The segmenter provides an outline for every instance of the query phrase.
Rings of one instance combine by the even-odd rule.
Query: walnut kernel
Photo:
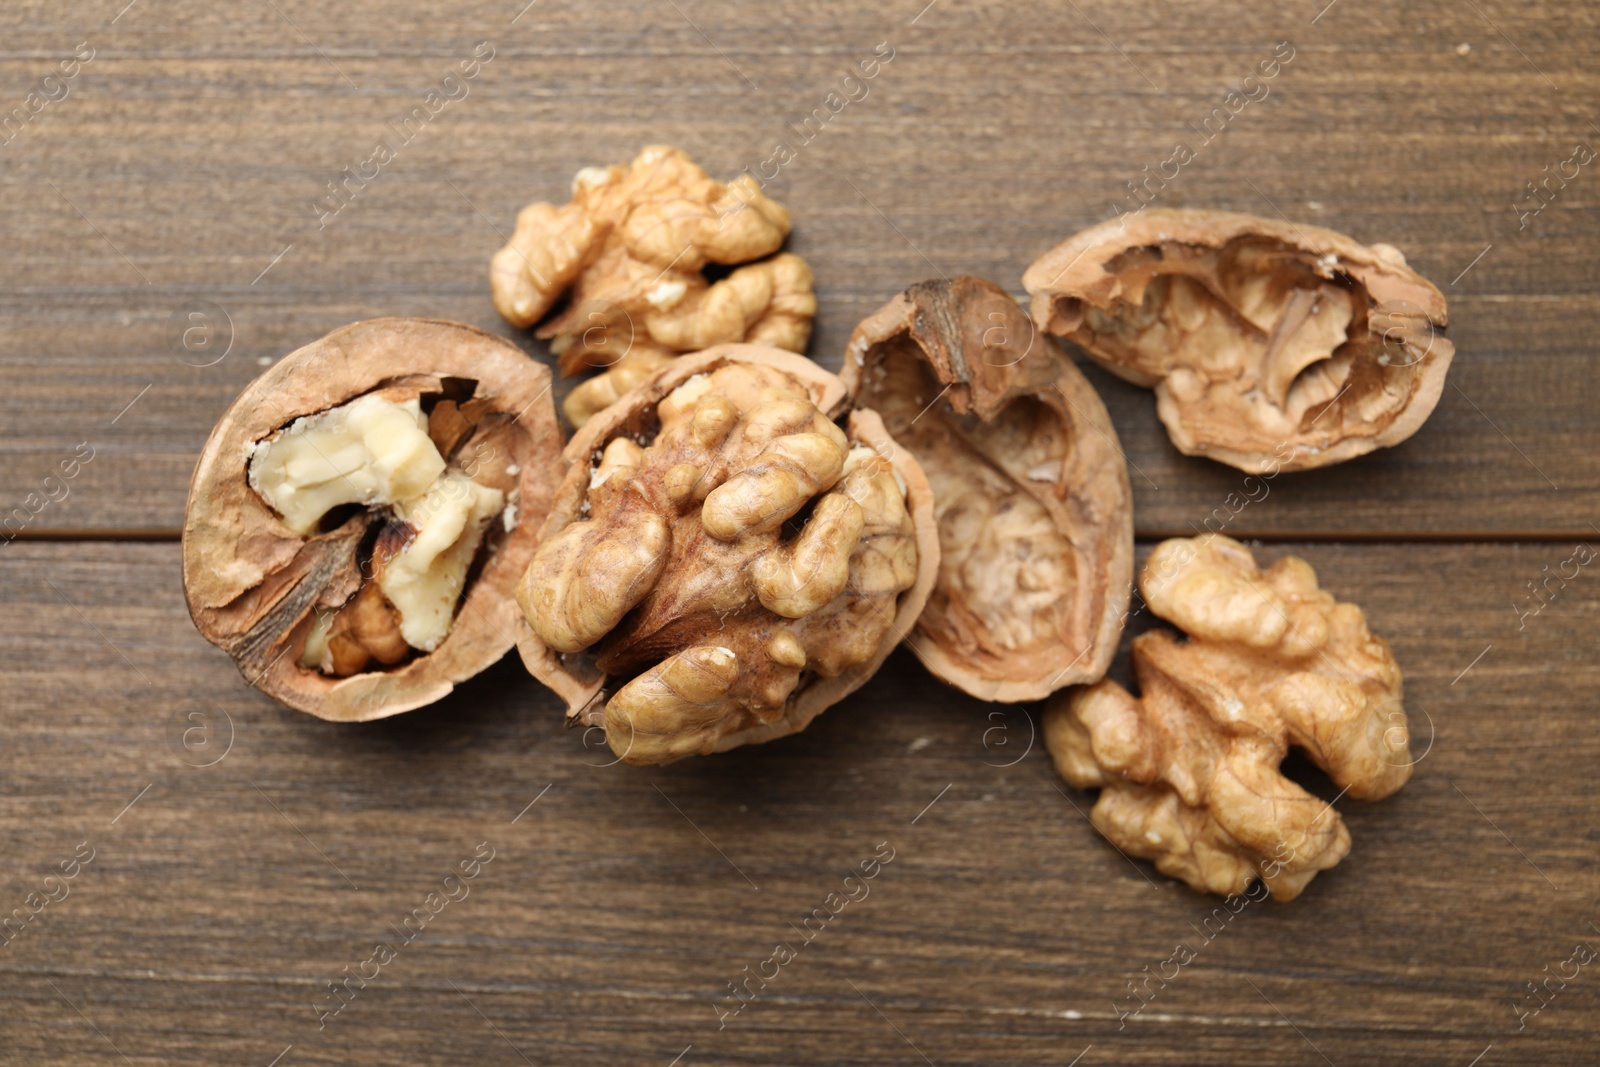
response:
[[[577,172],[569,204],[534,203],[521,211],[511,241],[493,257],[490,286],[496,308],[512,324],[525,328],[543,319],[565,295],[566,309],[540,327],[536,335],[550,340],[564,376],[588,367],[607,368],[605,373],[575,388],[562,408],[577,427],[660,367],[670,356],[743,340],[801,353],[806,348],[816,307],[810,270],[800,257],[778,252],[790,230],[790,214],[746,174],[726,184],[712,180],[679,149],[659,145],[646,147],[629,166],[590,167]],[[714,283],[704,272],[712,264],[736,267]]]
[[[1399,669],[1386,642],[1370,633],[1361,610],[1319,589],[1313,569],[1299,558],[1285,557],[1263,572],[1243,545],[1220,535],[1165,541],[1156,547],[1140,574],[1140,590],[1154,613],[1185,628],[1185,642],[1161,629],[1134,638],[1132,659],[1142,696],[1136,698],[1110,679],[1057,696],[1044,714],[1045,741],[1059,772],[1075,787],[1101,789],[1090,819],[1124,853],[1153,860],[1159,870],[1199,890],[1228,895],[1240,893],[1259,877],[1278,900],[1294,899],[1318,872],[1335,866],[1350,850],[1350,834],[1335,808],[1282,775],[1278,767],[1292,744],[1304,750],[1347,796],[1364,800],[1388,797],[1408,780],[1412,767]]]
[[[630,763],[660,763],[790,734],[868,679],[920,613],[938,561],[930,491],[915,461],[895,446],[872,411],[854,410],[840,427],[847,404],[838,379],[802,357],[760,346],[728,345],[677,361],[573,438],[563,456],[570,465],[517,596],[531,628],[521,647],[531,672],[567,698],[572,719],[603,726],[612,751]]]

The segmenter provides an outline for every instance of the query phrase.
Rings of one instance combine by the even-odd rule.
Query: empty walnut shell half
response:
[[[1131,500],[1125,460],[1099,395],[1048,336],[1038,332],[1014,299],[989,281],[963,277],[914,285],[856,327],[841,375],[855,402],[879,411],[890,434],[916,455],[934,488],[941,553],[939,577],[910,645],[925,665],[940,678],[986,700],[1012,702],[1039,699],[1064,686],[1094,681],[1102,676],[1115,652],[1130,597],[1133,553]]]
[[[1443,334],[1448,318],[1440,290],[1409,268],[1400,251],[1386,244],[1366,246],[1330,230],[1227,212],[1154,209],[1084,230],[1037,259],[1023,276],[1036,324],[1050,333],[1069,338],[1113,373],[1156,392],[1159,416],[1180,452],[1212,458],[1250,472],[1306,469],[1337,463],[1404,440],[1421,426],[1438,401],[1455,348]]]
[[[505,655],[522,625],[512,590],[530,560],[557,481],[552,461],[562,447],[546,370],[508,342],[470,326],[434,320],[388,318],[350,324],[284,358],[245,389],[215,427],[193,474],[183,535],[183,579],[191,616],[203,636],[229,653],[252,685],[294,708],[334,721],[367,721],[430,704]]]
[[[607,743],[621,761],[656,764],[790,735],[865,682],[912,626],[924,606],[939,561],[931,491],[915,460],[891,440],[873,411],[851,410],[840,379],[803,357],[764,346],[730,344],[679,359],[588,422],[564,450],[566,471],[517,597],[530,624],[519,645],[529,671],[568,700],[570,722],[604,727]]]

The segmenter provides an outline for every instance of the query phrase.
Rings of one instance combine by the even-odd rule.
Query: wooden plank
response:
[[[895,46],[895,59],[772,182],[798,220],[792,246],[814,264],[822,309],[811,354],[835,367],[852,325],[908,283],[934,274],[979,273],[1015,288],[1026,265],[1057,240],[1112,213],[1128,182],[1162,159],[1283,39],[1296,57],[1160,195],[1159,203],[1276,212],[1398,245],[1450,295],[1459,360],[1433,420],[1405,446],[1333,470],[1280,478],[1269,497],[1235,514],[1227,502],[1243,480],[1231,469],[1175,455],[1145,393],[1097,376],[1133,463],[1138,525],[1146,535],[1190,529],[1225,507],[1228,531],[1248,536],[1561,536],[1588,533],[1598,491],[1592,413],[1600,399],[1590,365],[1600,224],[1587,169],[1522,228],[1523,187],[1595,134],[1583,105],[1600,87],[1590,59],[1600,15],[1535,3],[1512,13],[1431,3],[1335,6],[1322,15],[1207,1],[1153,18],[1121,5],[939,4],[924,12],[866,11],[833,0],[809,6],[800,33],[764,11],[720,4],[533,6],[480,2],[400,14],[371,3],[218,10],[139,3],[114,20],[98,3],[14,5],[0,59],[0,102],[19,101],[83,39],[96,55],[0,154],[0,228],[17,252],[0,262],[0,506],[19,507],[82,441],[96,450],[65,497],[28,516],[28,533],[175,531],[193,458],[225,405],[266,362],[354,318],[393,313],[446,316],[499,329],[483,283],[486,262],[524,202],[563,197],[571,173],[584,164],[625,159],[651,140],[680,144],[718,175],[757,166],[880,40]],[[470,87],[322,228],[308,205],[345,166],[355,165],[480,40],[497,50]],[[219,332],[197,352],[172,340],[204,309]]]
[[[1411,785],[1377,806],[1338,801],[1356,840],[1352,857],[1290,906],[1250,905],[1135,1017],[1126,983],[1193,943],[1216,904],[1119,857],[1083,821],[1090,797],[1060,786],[1031,737],[1038,708],[994,710],[936,684],[902,653],[860,694],[787,742],[650,772],[617,767],[558,724],[554,700],[506,662],[438,707],[358,729],[318,723],[256,695],[187,622],[173,544],[5,544],[0,554],[2,918],[86,842],[95,858],[0,953],[0,1063],[750,1062],[1337,1063],[1590,1063],[1600,1018],[1591,967],[1518,1030],[1517,1005],[1583,941],[1597,946],[1592,628],[1600,601],[1582,575],[1537,611],[1529,590],[1595,531],[1595,201],[1588,167],[1522,226],[1525,186],[1591,138],[1599,11],[1546,4],[1179,5],[914,2],[875,10],[828,0],[792,14],[752,4],[511,3],[223,5],[24,0],[7,6],[0,44],[0,117],[84,40],[96,54],[0,157],[0,511],[52,494],[23,537],[171,538],[194,459],[215,417],[265,363],[349,320],[381,314],[437,315],[496,327],[481,277],[521,204],[561,196],[572,171],[659,140],[682,145],[717,175],[757,166],[879,40],[897,57],[772,183],[798,220],[792,246],[814,264],[822,307],[812,356],[835,367],[852,325],[914,279],[972,271],[1015,288],[1025,265],[1062,236],[1100,219],[1284,39],[1296,58],[1161,194],[1158,202],[1282,214],[1398,245],[1449,294],[1459,363],[1429,425],[1403,447],[1326,471],[1283,476],[1241,509],[1242,474],[1173,454],[1147,395],[1094,371],[1132,462],[1138,528],[1146,536],[1201,527],[1282,539],[1485,538],[1505,544],[1307,544],[1296,547],[1396,645],[1419,738],[1435,741]],[[482,40],[497,51],[470,89],[321,229],[307,204]],[[881,841],[896,851],[870,888],[722,1027],[729,985],[763,962]],[[322,1030],[325,983],[359,967],[482,841],[496,858]],[[211,313],[207,348],[174,342],[193,310]]]
[[[327,725],[260,696],[188,624],[172,544],[14,545],[0,558],[3,772],[0,776],[0,913],[19,906],[86,840],[95,858],[0,954],[0,1062],[38,1064],[316,1064],[568,1062],[949,1063],[1297,1064],[1335,1062],[1590,1064],[1600,1032],[1600,986],[1587,968],[1519,1032],[1514,1004],[1581,941],[1600,947],[1593,847],[1599,829],[1593,694],[1600,680],[1589,637],[1600,618],[1600,588],[1586,569],[1531,615],[1524,585],[1572,554],[1569,545],[1298,545],[1331,591],[1362,605],[1403,664],[1417,745],[1433,740],[1410,785],[1381,804],[1337,803],[1355,838],[1352,855],[1290,905],[1250,905],[1207,941],[1197,930],[1217,904],[1118,856],[1084,821],[1090,796],[1060,785],[1031,734],[1036,708],[994,709],[940,686],[901,652],[869,686],[795,739],[651,771],[613,766],[560,724],[555,700],[506,662],[435,708],[360,727]],[[485,840],[496,857],[319,1032],[324,983],[358,967]],[[882,841],[895,857],[740,1013],[718,1026],[729,983],[758,968]],[[1198,957],[1119,1030],[1129,980],[1169,958],[1180,941],[1198,947]]]
[[[1418,435],[1396,448],[1327,469],[1252,481],[1230,467],[1177,454],[1155,416],[1153,396],[1092,367],[1086,370],[1108,404],[1130,463],[1137,531],[1144,537],[1208,530],[1239,536],[1495,537],[1589,535],[1600,489],[1592,413],[1598,403],[1588,350],[1554,336],[1548,319],[1535,317],[1526,328],[1508,320],[1501,348],[1459,356],[1439,407]],[[257,330],[274,341],[245,348],[212,369],[187,368],[166,355],[114,374],[88,373],[85,386],[69,388],[57,363],[17,363],[0,372],[9,377],[0,500],[36,513],[19,527],[25,535],[83,530],[112,534],[159,529],[174,535],[181,522],[190,472],[213,422],[267,361],[348,321],[383,313],[384,304],[338,301],[329,307],[299,307],[290,320]],[[85,453],[93,456],[63,488],[45,480]],[[461,310],[430,306],[415,310],[471,321]],[[247,310],[259,321],[282,310],[258,305]],[[62,307],[58,328],[83,315]],[[868,313],[869,299],[850,301]]]

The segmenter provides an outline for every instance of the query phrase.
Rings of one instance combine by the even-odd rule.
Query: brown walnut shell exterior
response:
[[[202,636],[230,654],[249,683],[291,707],[331,721],[365,721],[382,718],[435,702],[504,656],[524,624],[512,591],[531,557],[557,481],[553,461],[562,446],[546,369],[505,340],[471,326],[439,320],[386,318],[352,323],[288,355],[248,386],[215,426],[193,473],[183,534],[183,580],[190,613]],[[356,553],[368,521],[359,514],[335,529],[303,536],[290,530],[246,481],[251,446],[302,416],[317,414],[377,390],[397,397],[440,392],[446,378],[476,381],[476,397],[488,397],[491,412],[513,416],[509,460],[516,465],[517,525],[506,534],[497,516],[448,635],[438,648],[392,668],[335,679],[298,664],[317,604],[336,608],[361,585]]]
[[[893,621],[876,655],[828,680],[813,674],[794,691],[782,716],[771,723],[749,727],[719,738],[714,751],[767,742],[804,730],[816,716],[865,684],[914,625],[926,604],[938,567],[938,544],[932,491],[917,461],[890,438],[876,412],[852,408],[841,379],[804,356],[762,345],[731,343],[679,358],[588,421],[569,441],[561,457],[566,471],[539,535],[541,543],[580,518],[588,492],[593,458],[616,436],[653,431],[656,406],[686,380],[729,363],[755,364],[777,369],[805,386],[817,408],[832,421],[848,416],[848,435],[886,456],[906,484],[907,505],[915,530],[919,566],[914,584],[899,595]],[[527,670],[566,701],[568,725],[603,726],[609,678],[597,668],[588,652],[565,654],[550,649],[524,622],[517,644]]]
[[[1384,243],[1367,246],[1337,231],[1240,213],[1184,209],[1152,209],[1083,230],[1038,258],[1023,275],[1034,321],[1042,331],[1068,338],[1109,371],[1156,393],[1159,415],[1178,451],[1213,459],[1252,473],[1308,469],[1338,463],[1405,440],[1417,431],[1437,404],[1453,354],[1444,295],[1409,266],[1400,250]],[[1148,333],[1166,338],[1142,351],[1126,335]],[[1182,306],[1175,305],[1173,278],[1185,284]],[[1329,317],[1349,315],[1343,325]]]
[[[915,284],[856,326],[840,374],[856,403],[879,410],[891,435],[916,453],[936,491],[942,562],[938,581],[909,646],[933,674],[972,695],[998,703],[1036,700],[1066,686],[1102,678],[1115,652],[1131,595],[1133,560],[1131,495],[1125,460],[1108,413],[1093,387],[1007,293],[991,282],[969,276]],[[995,498],[986,520],[997,531],[1019,516],[1027,518],[1027,532],[963,551],[957,544],[974,510],[967,503],[986,494]]]

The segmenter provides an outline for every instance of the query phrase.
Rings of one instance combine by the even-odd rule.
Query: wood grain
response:
[[[0,920],[87,843],[95,858],[0,950],[0,1064],[924,1064],[1591,1064],[1600,1035],[1600,978],[1588,967],[1519,1030],[1517,1006],[1583,942],[1600,947],[1595,632],[1600,596],[1587,569],[1539,610],[1527,589],[1600,533],[1593,338],[1600,323],[1600,185],[1588,166],[1524,225],[1525,187],[1600,135],[1600,11],[1581,5],[1310,0],[1283,5],[935,0],[900,4],[474,0],[423,5],[20,0],[0,13],[0,123],[83,41],[95,56],[0,154],[0,522],[84,444],[94,453],[0,551]],[[1038,709],[985,706],[936,683],[903,651],[864,689],[794,739],[659,770],[611,767],[604,746],[560,726],[556,701],[507,661],[433,708],[360,728],[289,712],[251,689],[187,620],[171,543],[181,521],[189,473],[215,418],[265,364],[351,320],[393,313],[445,317],[496,329],[544,360],[544,347],[495,319],[485,266],[525,202],[562,198],[574,170],[668,141],[722,176],[758,166],[880,41],[896,58],[771,183],[816,274],[821,309],[811,355],[834,367],[854,324],[914,280],[974,272],[1017,292],[1025,265],[1064,236],[1131,206],[1125,184],[1166,158],[1285,39],[1296,56],[1161,193],[1156,203],[1255,211],[1394,243],[1448,295],[1458,356],[1437,412],[1409,443],[1339,467],[1274,479],[1269,496],[1235,512],[1240,473],[1173,452],[1147,394],[1090,368],[1127,450],[1141,537],[1210,529],[1289,542],[1396,647],[1423,762],[1404,791],[1379,805],[1339,800],[1355,851],[1290,906],[1251,905],[1211,940],[1198,929],[1218,906],[1111,850],[1084,819],[1092,797],[1061,786],[1032,737]],[[308,205],[483,40],[496,52],[469,89],[323,226]],[[316,1006],[486,841],[496,857],[320,1031]],[[729,983],[756,969],[884,841],[895,859],[723,1028]],[[1200,952],[1136,1017],[1127,984],[1182,942]]]
[[[1600,676],[1584,636],[1600,621],[1600,588],[1586,572],[1523,624],[1509,607],[1523,578],[1568,554],[1554,545],[1299,545],[1330,590],[1362,604],[1403,665],[1420,762],[1411,784],[1381,804],[1337,802],[1356,842],[1351,856],[1292,905],[1250,905],[1205,945],[1196,930],[1218,905],[1116,854],[1085,821],[1091,796],[1059,785],[1039,745],[1028,746],[1037,708],[995,709],[938,685],[901,651],[870,685],[794,739],[656,770],[600,766],[610,755],[560,726],[557,702],[508,661],[433,708],[362,727],[341,727],[288,711],[245,686],[228,659],[196,636],[181,605],[175,545],[17,545],[0,581],[4,601],[30,624],[0,633],[6,663],[3,887],[7,912],[86,839],[96,858],[0,955],[0,1063],[73,1063],[140,1063],[266,1063],[292,1044],[282,1064],[520,1062],[507,1039],[533,1062],[664,1064],[692,1044],[683,1062],[834,1064],[932,1062],[1067,1063],[1093,1044],[1081,1063],[1296,1064],[1369,1060],[1462,1066],[1493,1043],[1487,1063],[1587,1064],[1600,1034],[1600,984],[1585,970],[1518,1034],[1514,1004],[1581,941],[1599,946],[1595,844],[1600,834],[1592,696]],[[320,1032],[315,1007],[327,981],[362,962],[484,840],[496,858]],[[794,928],[886,840],[895,853],[861,899],[802,946]],[[1119,1030],[1129,980],[1170,957],[1178,941],[1198,948],[1198,958]],[[782,939],[799,950],[757,999],[718,1030],[728,984],[765,961]]]
[[[223,18],[196,5],[139,3],[111,26],[100,4],[22,5],[0,58],[0,91],[18,99],[78,41],[91,38],[97,56],[0,156],[0,226],[21,253],[0,262],[0,503],[16,507],[79,441],[98,450],[67,498],[31,519],[30,532],[177,530],[193,459],[224,406],[269,361],[355,318],[392,314],[442,316],[502,330],[543,359],[543,346],[499,323],[488,300],[485,264],[525,202],[564,198],[571,173],[587,163],[626,159],[650,140],[680,144],[717,175],[757,166],[878,42],[891,42],[896,57],[772,183],[798,220],[791,245],[814,265],[822,307],[812,356],[835,367],[852,326],[913,280],[972,272],[1019,291],[1022,269],[1057,240],[1128,205],[1125,183],[1168,156],[1282,39],[1296,56],[1162,192],[1157,202],[1282,214],[1398,245],[1449,294],[1458,359],[1436,415],[1408,444],[1333,470],[1282,478],[1268,501],[1228,518],[1230,531],[1256,536],[1559,536],[1586,531],[1600,495],[1591,429],[1600,394],[1590,363],[1599,216],[1586,170],[1519,232],[1522,187],[1595,133],[1585,103],[1600,87],[1588,55],[1600,14],[1542,6],[1492,16],[1517,44],[1512,48],[1471,5],[1342,3],[1322,16],[1207,1],[1153,19],[1112,6],[938,3],[913,25],[905,12],[813,3],[784,20],[732,5],[535,4],[516,24],[502,4],[441,5],[402,17],[371,4],[257,6]],[[1157,422],[1150,394],[1097,375],[1133,465],[1139,530],[1150,535],[1202,526],[1243,480],[1229,468],[1176,455]],[[481,41],[497,50],[477,80],[322,228],[308,205]],[[213,306],[213,346],[191,353],[171,339],[205,303]]]

